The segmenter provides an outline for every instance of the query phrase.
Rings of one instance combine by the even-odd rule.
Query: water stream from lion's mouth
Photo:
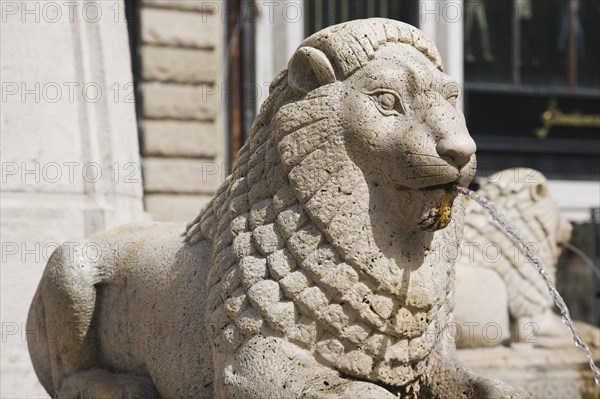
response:
[[[471,199],[475,201],[488,213],[492,220],[498,224],[512,240],[524,250],[526,258],[532,263],[546,284],[549,292],[560,312],[561,318],[573,336],[573,340],[575,345],[585,351],[588,359],[588,363],[594,377],[596,383],[600,388],[600,369],[595,365],[591,351],[575,327],[569,311],[563,299],[555,287],[550,276],[546,271],[540,261],[531,251],[528,245],[504,219],[488,201],[488,200],[476,193],[466,188],[456,186],[456,190]]]

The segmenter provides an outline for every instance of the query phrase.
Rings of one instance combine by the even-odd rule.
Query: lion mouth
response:
[[[456,191],[456,187],[459,185],[457,181],[453,181],[451,182],[424,187],[416,189],[401,185],[396,185],[395,188],[398,191],[424,191],[429,192],[439,190],[443,190],[447,192],[452,192]]]
[[[451,220],[452,212],[452,204],[455,196],[450,190],[444,194],[439,204],[429,209],[429,211],[425,218],[419,222],[419,224],[423,230],[434,231],[442,229],[448,226]]]
[[[458,185],[457,181],[452,181],[452,182],[441,184],[421,188],[421,191],[429,191],[442,190],[450,192],[455,190]]]

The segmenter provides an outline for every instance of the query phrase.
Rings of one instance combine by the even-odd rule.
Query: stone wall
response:
[[[26,340],[44,339],[25,327],[28,309],[46,263],[53,250],[62,243],[72,250],[82,250],[91,260],[98,256],[94,242],[90,240],[84,248],[77,240],[122,224],[147,219],[143,212],[142,189],[135,109],[133,101],[131,63],[122,3],[114,1],[54,2],[2,2],[0,6],[2,21],[0,28],[0,69],[2,73],[2,101],[0,105],[1,162],[0,207],[0,252],[2,260],[0,271],[0,311],[2,331],[0,346],[0,398],[48,398],[38,381],[29,358]],[[69,334],[69,325],[55,325],[54,334]]]
[[[224,23],[222,19],[223,12],[220,2],[212,2],[181,0],[143,0],[140,12],[140,35],[141,87],[143,106],[142,124],[142,154],[144,158],[144,198],[146,210],[157,220],[186,219],[194,217],[202,205],[210,199],[225,175],[224,164],[225,131],[222,121],[222,110],[221,91],[224,65],[222,58]]]

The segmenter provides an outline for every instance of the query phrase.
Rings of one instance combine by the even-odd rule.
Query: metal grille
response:
[[[305,0],[305,31],[307,36],[325,27],[350,20],[374,17],[384,17],[399,20],[414,25],[418,24],[418,0]]]

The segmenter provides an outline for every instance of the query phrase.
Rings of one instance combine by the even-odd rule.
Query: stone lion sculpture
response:
[[[476,203],[470,203],[466,210],[462,252],[456,264],[457,276],[455,320],[462,330],[462,334],[457,334],[457,346],[464,347],[497,345],[503,341],[526,342],[538,342],[541,336],[566,336],[568,345],[572,345],[570,335],[558,317],[552,311],[554,304],[547,287],[533,265],[527,262],[523,248],[517,247],[513,242],[496,224],[491,222],[487,214]],[[556,272],[556,264],[562,249],[560,245],[569,241],[572,226],[561,214],[555,201],[549,194],[545,177],[538,171],[526,168],[515,168],[501,171],[482,180],[478,193],[492,201],[498,211],[503,214],[512,226],[517,229],[543,264],[554,280]],[[476,300],[485,294],[486,301]],[[492,328],[488,333],[485,328]]]
[[[469,184],[475,172],[475,145],[469,135],[461,112],[455,106],[457,86],[443,71],[435,46],[412,26],[386,19],[367,19],[329,27],[303,40],[286,69],[277,76],[230,176],[222,183],[215,197],[187,227],[178,223],[131,224],[88,238],[103,249],[97,259],[89,260],[81,251],[58,248],[49,261],[30,311],[27,328],[40,332],[28,342],[35,370],[48,393],[60,397],[165,397],[276,398],[519,397],[523,392],[497,381],[477,377],[455,361],[452,333],[447,327],[452,320],[454,264],[436,256],[436,244],[460,241],[465,200],[451,189]],[[50,328],[68,328],[63,333],[50,336]],[[113,243],[122,243],[124,250],[116,250]]]
[[[458,357],[467,365],[483,375],[495,376],[527,391],[537,398],[585,398],[598,397],[598,390],[588,369],[586,355],[575,346],[570,332],[553,310],[554,304],[546,286],[533,264],[527,262],[522,247],[517,247],[507,235],[482,211],[480,206],[470,201],[466,207],[463,241],[456,264],[455,308],[454,313],[457,328],[456,346],[469,349],[458,350]],[[547,181],[540,172],[526,168],[514,168],[501,171],[481,180],[477,192],[488,199],[527,243],[529,247],[541,261],[551,277],[555,282],[557,261],[561,250],[561,244],[568,242],[571,232],[571,225],[561,213],[549,191]],[[600,331],[597,327],[575,320],[575,327],[588,344],[595,360],[600,356]]]

